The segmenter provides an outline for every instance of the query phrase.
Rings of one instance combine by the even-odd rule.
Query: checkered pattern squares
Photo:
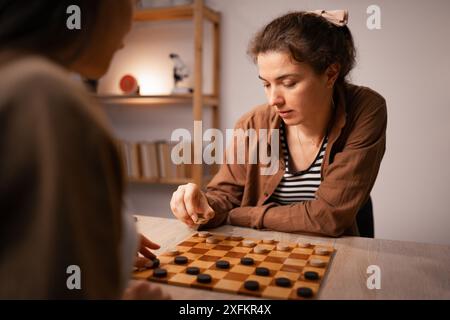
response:
[[[262,291],[262,296],[273,299],[287,299],[291,296],[292,290],[291,288],[286,288],[275,286],[267,286],[263,292]]]
[[[198,243],[193,247],[203,249],[207,249],[209,250],[215,247],[216,245],[214,244],[202,243]]]
[[[189,287],[196,282],[196,276],[187,274],[185,273],[178,273],[176,274],[168,280],[168,283],[171,284],[185,286]]]
[[[184,265],[177,265],[174,261],[175,257],[168,254],[163,254],[158,257],[160,261],[160,267],[167,270],[167,277],[157,278],[153,276],[153,270],[138,271],[133,274],[134,278],[166,283],[173,285],[238,294],[271,299],[302,299],[297,294],[297,287],[307,287],[312,289],[314,296],[319,292],[320,285],[331,263],[331,258],[335,248],[323,245],[304,248],[297,247],[295,243],[286,243],[290,248],[286,251],[277,250],[278,240],[271,244],[265,243],[259,239],[251,239],[247,238],[240,241],[233,240],[227,235],[212,235],[220,241],[215,244],[207,244],[205,238],[194,235],[183,241],[176,246],[181,255],[188,258],[188,263]],[[190,275],[185,272],[188,267],[199,267],[200,273],[211,275],[211,283],[204,284],[197,282],[197,275]],[[252,240],[260,247],[267,249],[268,253],[260,254],[254,253],[252,248],[242,246],[243,240]],[[291,287],[277,287],[275,279],[281,277],[291,280]],[[259,289],[254,291],[248,290],[244,287],[244,283],[250,280],[258,281]],[[308,271],[315,271],[319,276],[318,280],[305,280],[304,273]],[[221,269],[215,266],[218,260],[229,261],[230,269]],[[317,255],[314,250],[318,247],[330,249],[331,255]],[[269,270],[270,276],[256,275],[256,267],[263,267]],[[255,264],[248,266],[240,263],[242,257],[252,257]],[[315,267],[310,264],[311,259],[325,261],[324,267]]]
[[[228,273],[224,278],[224,279],[231,280],[235,281],[242,282],[246,281],[249,276],[249,274],[241,273],[232,272],[228,272]]]
[[[284,263],[285,265],[296,266],[304,267],[305,266],[307,261],[305,260],[301,260],[289,258],[284,261]]]
[[[192,267],[197,267],[201,269],[208,269],[214,265],[215,265],[215,262],[213,261],[204,261],[196,260],[192,262],[187,266]]]
[[[226,276],[228,272],[224,271],[208,269],[203,272],[205,274],[209,274],[212,278],[217,279],[221,279],[225,277]]]
[[[221,260],[227,261],[231,264],[229,265],[232,266],[240,264],[240,259],[238,258],[233,258],[225,256],[220,259]]]
[[[171,263],[174,259],[175,258],[171,256],[167,256],[163,255],[161,256],[159,256],[158,259],[159,259],[161,264],[167,264]]]
[[[229,240],[225,240],[220,243],[223,245],[234,247],[238,246],[240,243],[240,241],[233,241]]]
[[[224,279],[222,279],[218,281],[215,287],[215,288],[217,291],[226,292],[237,292],[241,286],[243,284],[239,281]]]
[[[280,270],[283,265],[278,263],[265,262],[261,262],[258,266],[258,267],[262,267],[267,268],[272,271],[276,271]]]
[[[238,252],[247,254],[248,253],[253,250],[251,249],[253,248],[238,246],[235,247],[230,250],[232,252]]]
[[[313,249],[305,248],[294,248],[292,251],[292,253],[303,254],[308,255],[308,256],[313,254]]]
[[[186,267],[184,266],[169,264],[165,266],[165,269],[170,273],[180,273],[185,271],[186,269]]]
[[[252,274],[255,270],[256,269],[252,266],[236,265],[230,269],[230,272],[233,272],[243,274],[248,274],[248,275]]]
[[[186,257],[190,260],[195,260],[202,256],[202,254],[196,254],[188,252],[183,252],[182,255]]]
[[[215,250],[211,249],[213,250],[209,250],[208,254],[209,256],[222,257],[227,253],[227,251],[219,250]]]
[[[261,285],[268,286],[272,281],[272,277],[265,277],[251,274],[247,279],[248,280],[252,280],[256,281]]]
[[[294,282],[300,279],[300,275],[298,273],[282,271],[279,271],[275,273],[274,278],[281,278],[283,277],[288,279]]]
[[[262,254],[256,254],[250,253],[244,256],[249,257],[253,259],[255,260],[253,261],[260,262],[261,262],[265,260],[266,259],[266,255]]]
[[[291,253],[290,252],[278,251],[271,251],[266,255],[270,256],[283,258],[287,258]]]

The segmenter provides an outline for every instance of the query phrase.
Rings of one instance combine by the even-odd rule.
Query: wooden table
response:
[[[349,237],[335,239],[267,231],[262,231],[225,225],[211,231],[224,234],[238,234],[245,237],[262,238],[270,237],[285,242],[304,240],[316,243],[325,243],[333,245],[337,251],[333,259],[328,273],[322,284],[318,299],[450,299],[450,247],[446,246],[409,242]],[[154,253],[159,254],[196,232],[177,220],[142,216],[137,216],[139,231],[162,246]],[[171,295],[175,299],[200,300],[211,299],[226,300],[233,299],[254,299],[245,296],[214,292],[206,293],[202,290],[166,285],[162,285]],[[372,265],[377,265],[381,271],[381,289],[368,289],[367,284],[368,277],[367,268]]]

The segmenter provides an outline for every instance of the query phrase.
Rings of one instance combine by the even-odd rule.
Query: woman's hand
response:
[[[150,251],[150,249],[159,249],[160,247],[159,245],[151,241],[147,238],[144,235],[140,234],[139,247],[138,251],[136,252],[136,256],[134,264],[134,266],[138,268],[139,269],[143,268],[147,268],[152,262],[150,261],[156,258],[155,254]]]
[[[147,238],[144,235],[140,234],[140,240],[138,253],[142,254],[142,256],[146,258],[151,260],[156,258],[156,256],[148,249],[153,249],[155,250],[160,248],[161,247],[157,244],[151,241]]]
[[[196,184],[188,183],[188,184],[179,186],[177,190],[173,193],[170,205],[172,211],[175,216],[190,227],[193,227],[197,224],[203,224],[215,216],[214,210],[210,206],[205,195]]]
[[[143,280],[130,280],[126,289],[122,297],[123,300],[166,300],[171,299],[171,296],[163,291],[160,286]]]

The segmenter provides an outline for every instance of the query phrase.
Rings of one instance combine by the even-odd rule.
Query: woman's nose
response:
[[[282,95],[276,90],[271,90],[268,97],[269,103],[272,106],[277,106],[284,105],[284,99]]]

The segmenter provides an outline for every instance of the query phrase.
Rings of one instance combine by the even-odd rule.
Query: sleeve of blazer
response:
[[[369,101],[356,118],[342,152],[336,153],[334,160],[330,165],[316,194],[318,199],[311,201],[307,201],[284,206],[272,204],[268,204],[262,207],[244,208],[237,208],[230,212],[231,219],[234,215],[251,215],[249,221],[257,227],[263,227],[282,232],[308,232],[331,236],[341,236],[353,223],[357,212],[368,198],[377,176],[385,150],[387,118],[386,103],[384,99],[380,98]],[[256,225],[258,221],[263,221],[263,225]]]
[[[26,88],[26,92],[16,91],[0,107],[0,152],[2,156],[0,170],[0,211],[3,217],[1,231],[2,237],[1,252],[7,256],[8,263],[3,264],[0,269],[1,277],[9,272],[9,292],[0,293],[13,298],[57,298],[70,299],[74,298],[107,299],[120,297],[124,281],[121,277],[120,263],[121,217],[123,182],[121,161],[115,144],[109,133],[88,108],[97,108],[80,87],[76,93],[68,85],[54,78],[37,75],[22,83],[22,88]],[[81,273],[81,290],[68,290],[69,277],[68,266],[79,266]],[[18,272],[24,265],[28,266],[25,272]]]
[[[201,226],[203,228],[213,228],[219,226],[227,221],[229,211],[234,208],[240,206],[246,181],[246,168],[245,164],[239,164],[237,160],[237,152],[238,144],[236,143],[228,146],[224,160],[218,172],[207,186],[207,191],[205,194],[208,202],[215,212],[215,217],[206,224]],[[241,118],[237,123],[234,130],[245,130]],[[233,163],[225,160],[229,155],[233,155],[234,159]],[[246,148],[248,148],[248,142],[246,139]]]

